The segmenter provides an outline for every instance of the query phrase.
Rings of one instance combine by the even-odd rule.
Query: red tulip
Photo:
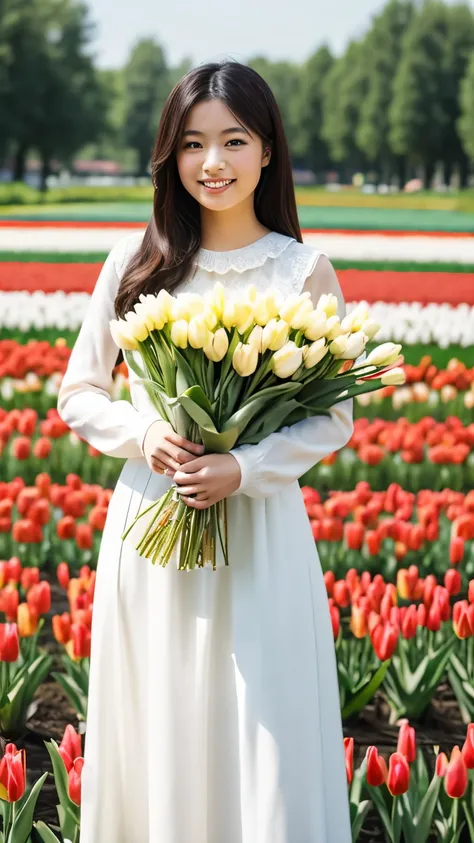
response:
[[[22,570],[21,562],[18,557],[13,556],[7,563],[7,573],[8,581],[17,583],[20,581]]]
[[[377,623],[371,634],[372,645],[377,656],[381,661],[385,661],[391,658],[395,651],[398,641],[399,629],[389,621]]]
[[[346,737],[344,740],[345,760],[347,781],[350,785],[353,779],[354,767],[354,739]]]
[[[25,792],[26,782],[26,754],[24,750],[17,750],[15,744],[7,744],[4,755],[0,762],[0,798],[5,801],[12,802],[16,802],[21,799]]]
[[[458,746],[455,746],[452,751],[450,759],[446,769],[445,778],[445,788],[447,795],[451,798],[459,798],[463,797],[466,791],[468,782],[468,772],[465,760]]]
[[[52,449],[52,444],[50,439],[46,437],[40,437],[35,443],[33,449],[33,453],[36,458],[43,459],[47,458],[50,454]]]
[[[0,610],[5,613],[6,620],[12,623],[16,622],[19,603],[19,592],[15,585],[6,585],[0,592]]]
[[[381,546],[381,538],[377,530],[371,530],[366,532],[365,536],[365,540],[367,548],[369,554],[375,556],[379,554]]]
[[[470,723],[467,728],[467,733],[465,742],[462,749],[462,754],[464,758],[466,765],[468,769],[474,769],[474,723]]]
[[[59,538],[64,540],[74,538],[76,531],[76,523],[74,519],[71,515],[66,515],[57,521],[56,531]]]
[[[387,779],[387,769],[385,761],[383,757],[379,756],[378,749],[374,746],[368,746],[366,757],[367,762],[366,771],[366,775],[367,783],[372,786],[375,787],[381,786]]]
[[[87,523],[78,523],[76,529],[76,544],[80,550],[88,550],[92,548],[93,544],[93,534],[92,527]]]
[[[416,739],[415,730],[406,719],[401,723],[398,740],[397,752],[403,755],[409,763],[415,762],[416,754]]]
[[[400,796],[408,790],[410,778],[410,769],[409,764],[405,756],[399,752],[395,752],[390,756],[389,763],[389,767],[387,779],[387,786],[390,792],[394,796]]]
[[[435,774],[440,777],[444,777],[445,776],[448,764],[448,760],[446,755],[443,751],[436,756]]]
[[[335,575],[333,571],[329,570],[324,573],[324,580],[328,597],[331,597],[333,593],[333,589],[335,581]]]
[[[92,528],[95,530],[102,532],[105,526],[108,511],[107,507],[103,506],[95,506],[90,510],[88,517],[88,521]]]
[[[334,639],[336,641],[339,635],[340,627],[340,613],[338,607],[333,603],[331,598],[331,602],[329,606],[330,611],[330,615],[333,633]]]
[[[91,630],[83,623],[73,623],[71,629],[71,637],[73,654],[75,658],[86,658],[90,657],[91,651]]]
[[[368,627],[366,614],[360,605],[352,604],[351,611],[351,615],[350,628],[355,638],[364,638],[368,632]]]
[[[339,607],[343,608],[347,607],[350,603],[350,594],[348,586],[345,580],[339,580],[334,583],[333,590],[333,597],[335,602]]]
[[[362,524],[353,522],[345,523],[344,531],[346,543],[349,549],[355,550],[359,550],[362,546],[364,538],[364,528]]]
[[[13,455],[15,459],[20,460],[27,460],[30,454],[31,442],[29,438],[22,436],[18,436],[13,442]]]
[[[51,608],[51,589],[50,584],[46,581],[41,581],[30,589],[27,595],[27,600],[28,606],[34,610],[37,615],[47,614]]]
[[[458,569],[454,568],[451,568],[446,571],[444,579],[444,583],[447,590],[450,596],[454,596],[458,594],[461,590],[462,586],[462,580],[461,575]]]
[[[67,590],[69,585],[70,580],[70,576],[68,564],[66,562],[62,562],[58,565],[56,573],[58,581],[61,587],[65,590]]]
[[[38,567],[32,567],[30,568],[24,568],[21,575],[21,585],[24,591],[28,592],[33,586],[38,584],[40,580],[40,572]]]
[[[67,771],[69,773],[73,766],[74,761],[82,755],[82,751],[81,736],[75,730],[73,726],[69,724],[66,726],[63,737],[58,749],[59,753],[62,758]]]
[[[465,639],[472,636],[473,632],[468,611],[469,605],[466,601],[459,601],[453,605],[453,628],[456,635],[459,639]]]
[[[408,640],[415,637],[418,625],[417,608],[413,603],[406,610],[401,618],[401,633],[404,638]]]
[[[41,527],[40,525],[28,519],[22,519],[17,521],[13,524],[12,535],[14,541],[20,543],[25,543],[32,544],[41,542],[43,538]]]
[[[50,506],[49,501],[44,498],[41,498],[33,503],[28,510],[28,518],[32,521],[43,526],[47,524],[50,520],[51,516]]]
[[[55,639],[60,643],[65,645],[71,639],[71,626],[72,622],[69,613],[65,612],[60,615],[54,615],[52,619],[52,626]]]
[[[462,537],[458,536],[451,539],[449,551],[450,565],[456,565],[462,562],[464,554],[464,548],[465,542]]]
[[[2,623],[0,626],[0,661],[5,662],[15,662],[18,660],[20,651],[19,642],[18,628],[16,623]]]
[[[75,759],[72,769],[69,771],[68,780],[69,798],[77,805],[81,805],[81,777],[84,764],[84,759],[81,757]]]

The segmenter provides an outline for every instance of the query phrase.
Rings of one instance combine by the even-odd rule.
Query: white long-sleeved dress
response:
[[[141,508],[160,497],[171,481],[150,471],[141,450],[145,432],[157,415],[144,389],[130,372],[133,404],[111,400],[108,391],[117,351],[108,328],[121,275],[142,234],[131,234],[115,245],[103,267],[61,388],[58,407],[62,418],[80,435],[103,453],[127,459],[109,507],[99,558],[93,618],[90,688],[82,794],[81,843],[350,843],[351,838],[334,646],[323,578],[297,479],[312,465],[347,442],[352,432],[352,402],[340,403],[331,416],[307,420],[272,435],[257,445],[234,450],[242,471],[241,488],[228,500],[230,567],[179,572],[172,562],[164,569],[139,556],[135,548],[142,526],[122,543],[121,534]],[[219,280],[233,288],[253,283],[261,290],[273,285],[284,293],[300,292],[319,258],[317,250],[272,232],[255,243],[231,252],[200,251],[194,277],[181,288],[202,293]]]

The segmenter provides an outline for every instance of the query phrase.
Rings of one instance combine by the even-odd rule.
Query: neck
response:
[[[259,239],[269,232],[269,229],[260,223],[255,214],[252,195],[250,198],[253,204],[242,207],[244,203],[234,208],[218,212],[210,210],[201,206],[201,244],[202,248],[213,251],[229,251],[241,248]]]

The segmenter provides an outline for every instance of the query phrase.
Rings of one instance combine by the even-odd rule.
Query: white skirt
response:
[[[134,549],[146,523],[147,515],[123,543],[120,535],[142,507],[162,496],[170,481],[151,472],[143,459],[127,461],[110,504],[99,557],[93,619],[91,670],[84,770],[82,776],[81,843],[350,843],[351,837],[334,645],[323,577],[298,484],[292,484],[279,494],[260,500],[237,494],[228,501],[230,567],[179,572],[173,560],[165,570],[140,557]]]

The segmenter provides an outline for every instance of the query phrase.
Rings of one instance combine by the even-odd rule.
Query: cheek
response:
[[[191,181],[195,182],[195,177],[196,161],[192,160],[191,156],[183,155],[177,157],[177,162],[178,172],[180,177],[183,184],[189,183]]]
[[[250,181],[259,181],[261,170],[261,155],[259,151],[251,148],[243,152],[239,158],[239,163],[237,168],[243,176],[247,177]]]

